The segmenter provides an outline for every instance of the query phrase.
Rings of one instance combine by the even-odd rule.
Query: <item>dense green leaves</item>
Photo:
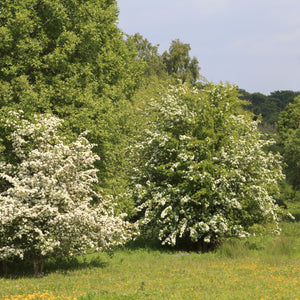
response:
[[[181,81],[190,83],[194,85],[200,80],[205,80],[199,73],[200,69],[198,60],[195,57],[191,58],[189,52],[191,49],[190,45],[183,43],[178,39],[172,41],[168,51],[165,51],[161,56],[158,52],[159,45],[153,45],[146,39],[137,33],[128,39],[129,42],[134,42],[137,52],[138,58],[144,65],[144,71],[143,75],[147,80],[150,77],[156,76],[162,80],[171,79],[176,85],[179,79]]]
[[[274,126],[274,125],[278,120],[280,112],[290,103],[294,100],[295,97],[299,95],[299,92],[295,92],[287,90],[288,91],[276,91],[271,93],[267,96],[263,94],[259,93],[248,93],[244,90],[240,90],[242,95],[241,98],[248,100],[251,104],[246,108],[253,112],[256,116],[261,115],[263,119],[263,125],[265,126],[270,125]]]
[[[281,139],[280,141],[283,146],[283,156],[285,160],[286,164],[285,170],[286,172],[288,182],[298,191],[300,188],[300,97],[298,96],[293,102],[287,105],[285,109],[281,112],[278,123],[278,128]]]
[[[140,34],[137,33],[133,36],[128,38],[128,43],[133,42],[135,47],[137,51],[137,57],[142,65],[144,63],[144,71],[143,76],[147,78],[155,76],[162,79],[166,79],[167,73],[166,67],[163,62],[162,56],[158,52],[158,45],[152,45],[147,39],[143,38]]]
[[[178,39],[172,41],[168,52],[165,51],[162,56],[164,63],[169,74],[180,80],[184,83],[184,82],[188,82],[194,85],[200,77],[199,72],[200,68],[196,57],[190,58],[189,53],[191,49],[190,45],[183,43]]]
[[[77,0],[35,0],[13,1],[3,0],[0,5],[0,113],[7,118],[5,111],[16,109],[22,109],[27,116],[35,112],[51,112],[64,119],[70,135],[77,134],[86,129],[90,130],[89,138],[99,145],[96,151],[102,157],[99,166],[102,170],[101,186],[111,186],[110,180],[117,174],[121,160],[121,138],[126,130],[126,119],[130,110],[130,99],[136,86],[140,72],[139,64],[135,59],[135,52],[129,49],[123,39],[123,35],[117,26],[118,11],[116,1],[100,0],[81,1]],[[4,130],[2,125],[1,134]]]

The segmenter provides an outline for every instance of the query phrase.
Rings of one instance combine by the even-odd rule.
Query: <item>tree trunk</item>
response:
[[[8,264],[6,260],[3,260],[2,263],[2,272],[4,277],[8,276],[7,275],[8,269]]]
[[[38,257],[40,256],[35,255],[33,259],[34,275],[37,278],[41,278],[43,275],[44,262],[44,258],[42,257]]]

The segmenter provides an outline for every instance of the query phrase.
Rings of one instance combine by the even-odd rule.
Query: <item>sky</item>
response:
[[[200,73],[209,81],[217,83],[221,81],[236,84],[242,89],[252,93],[259,92],[268,95],[271,91],[286,90],[300,91],[300,0],[118,0],[119,14],[119,28],[127,34],[139,33],[154,45],[159,45],[159,52],[161,53],[168,49],[172,40],[178,39],[182,42],[190,44],[191,48],[190,56],[198,58],[200,68]]]

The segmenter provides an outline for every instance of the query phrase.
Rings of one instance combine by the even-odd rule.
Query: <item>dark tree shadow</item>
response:
[[[300,213],[293,213],[294,218],[295,218],[294,222],[300,222]]]
[[[109,264],[109,258],[105,259],[99,256],[95,256],[90,260],[85,259],[85,257],[61,257],[49,258],[45,260],[44,271],[44,275],[60,272],[65,274],[70,271],[87,269],[92,268],[106,268]],[[8,262],[7,267],[7,278],[15,279],[20,278],[28,277],[29,278],[34,277],[34,273],[33,262],[30,260],[13,259],[15,260]],[[1,278],[3,275],[1,273]]]

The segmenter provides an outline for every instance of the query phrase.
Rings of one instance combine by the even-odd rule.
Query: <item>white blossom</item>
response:
[[[146,225],[157,226],[159,230],[159,238],[163,244],[175,245],[179,238],[188,237],[194,242],[212,243],[221,237],[228,236],[246,237],[250,234],[252,225],[271,222],[277,231],[280,209],[276,204],[274,198],[278,190],[278,183],[283,177],[279,155],[265,152],[265,147],[273,142],[264,140],[258,129],[258,123],[253,121],[251,116],[246,113],[242,114],[235,86],[230,86],[210,84],[202,90],[195,89],[191,90],[186,86],[172,87],[158,99],[152,99],[151,109],[155,108],[155,122],[150,118],[147,131],[140,136],[130,149],[132,160],[132,183],[131,194],[137,204],[137,211],[143,215],[139,223],[142,227]]]
[[[129,224],[124,221],[124,215],[115,216],[113,198],[106,196],[102,196],[93,190],[93,185],[98,182],[97,175],[98,170],[94,168],[94,162],[100,158],[92,152],[93,146],[86,138],[86,133],[81,134],[75,141],[68,143],[65,139],[58,135],[58,129],[63,121],[50,115],[36,115],[33,123],[21,118],[20,114],[14,114],[20,121],[8,122],[7,126],[12,126],[14,130],[11,136],[13,148],[19,162],[14,165],[1,162],[0,177],[9,183],[6,188],[0,195],[0,261],[16,256],[22,258],[27,255],[47,256],[59,253],[66,255],[73,255],[84,252],[90,248],[101,249],[123,243],[130,237]],[[90,204],[97,199],[99,200],[97,205]]]

